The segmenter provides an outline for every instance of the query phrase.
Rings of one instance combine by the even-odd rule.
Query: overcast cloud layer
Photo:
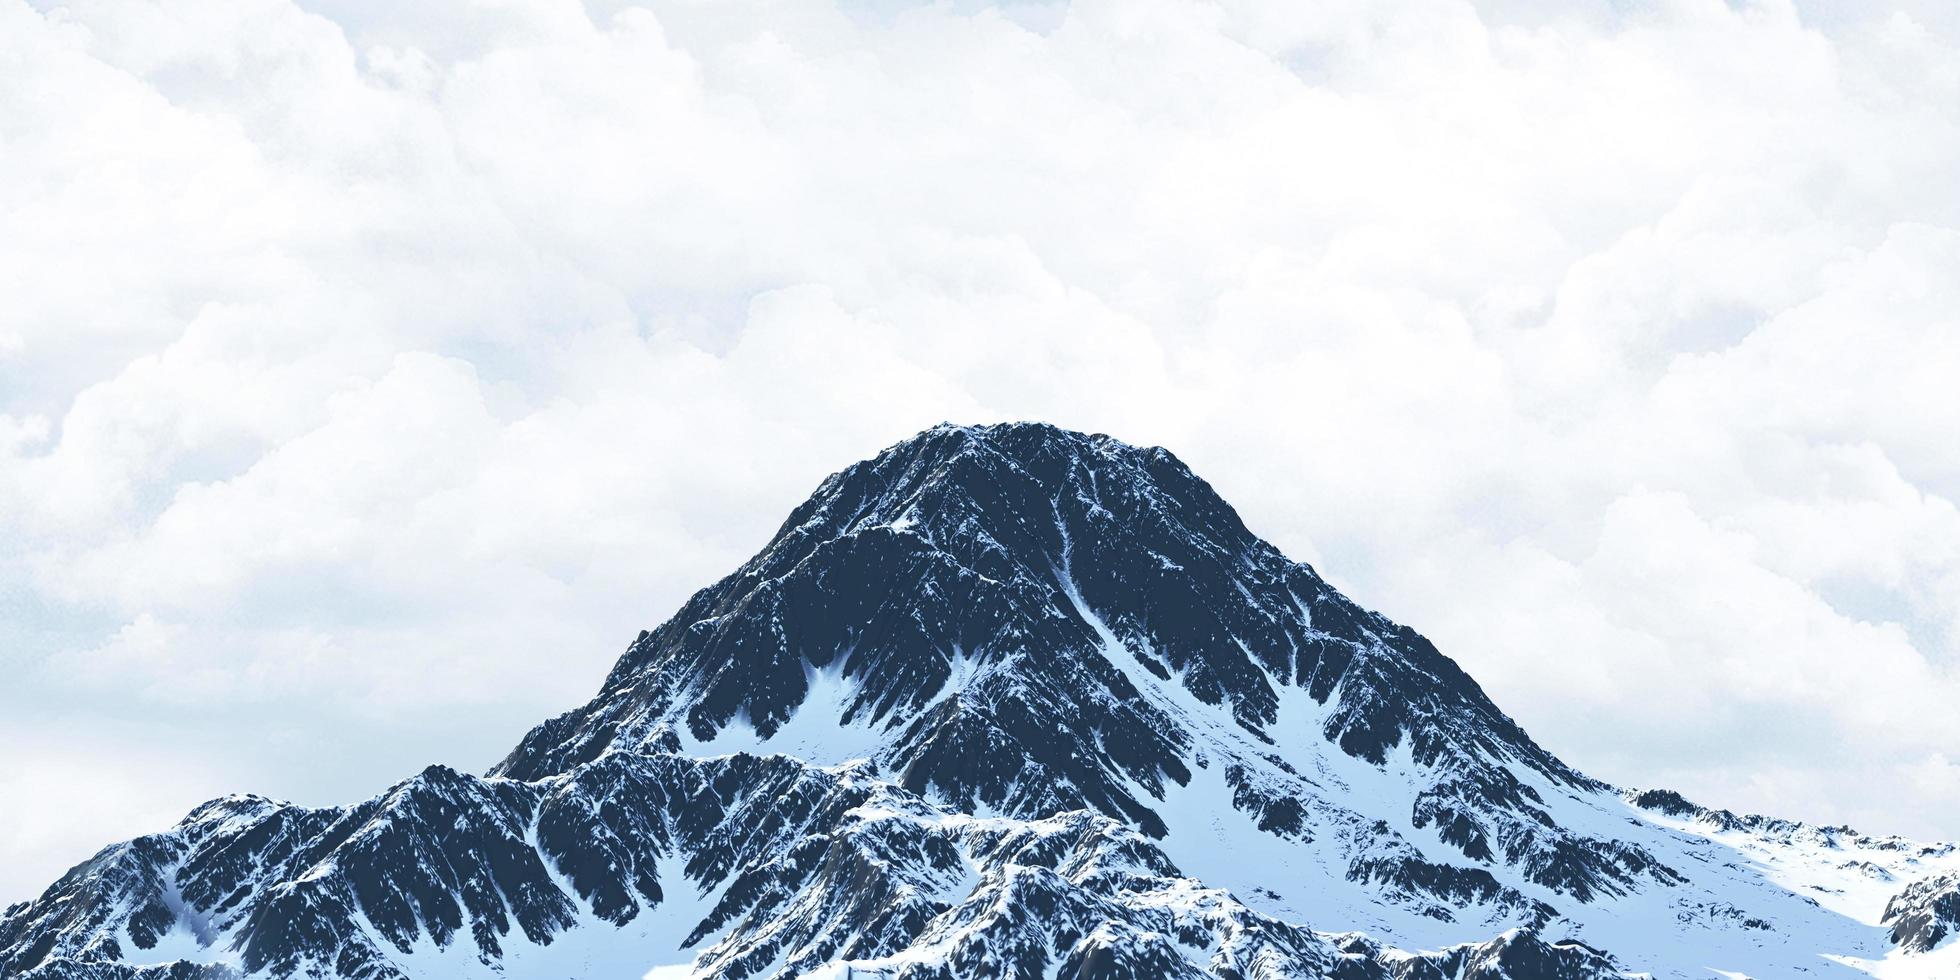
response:
[[[25,898],[104,842],[165,826],[203,797],[247,789],[313,803],[353,801],[435,760],[481,770],[535,721],[587,698],[625,642],[755,550],[822,476],[934,422],[1035,418],[1172,448],[1238,506],[1250,526],[1366,603],[1431,635],[1547,747],[1602,779],[1677,788],[1710,804],[1960,839],[1960,393],[1960,31],[1941,5],[1653,4],[1103,0],[1054,5],[482,1],[425,7],[372,0],[0,3],[0,900]]]

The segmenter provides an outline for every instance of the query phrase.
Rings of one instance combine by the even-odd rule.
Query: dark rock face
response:
[[[1948,875],[1936,876],[1913,882],[1887,902],[1881,921],[1889,927],[1893,944],[1909,952],[1928,952],[1950,938],[1960,926],[1960,876]]]

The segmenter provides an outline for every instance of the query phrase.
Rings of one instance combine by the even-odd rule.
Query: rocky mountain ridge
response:
[[[1465,977],[1912,976],[1956,958],[1940,875],[1960,872],[1955,849],[1706,809],[1666,791],[1624,792],[1570,768],[1527,736],[1461,669],[1416,632],[1360,607],[1249,531],[1233,510],[1170,453],[1036,424],[937,427],[828,478],[755,557],[629,646],[592,702],[536,727],[485,777],[435,767],[360,805],[312,810],[247,796],[212,801],[171,831],[112,846],[0,920],[0,977],[415,976],[881,977]]]

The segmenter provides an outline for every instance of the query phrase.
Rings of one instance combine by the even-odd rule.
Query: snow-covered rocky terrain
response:
[[[757,556],[631,644],[592,702],[537,727],[486,776],[434,767],[356,806],[313,810],[246,795],[210,802],[166,832],[111,846],[0,920],[0,977],[202,978],[235,976],[460,977],[1259,978],[1960,977],[1960,853],[1953,847],[1708,809],[1665,790],[1625,791],[1575,771],[1535,743],[1456,665],[1416,632],[1362,609],[1247,530],[1233,510],[1171,454],[1037,424],[935,428],[828,478]]]

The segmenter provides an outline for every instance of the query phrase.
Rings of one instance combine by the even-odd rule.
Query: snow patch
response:
[[[863,718],[864,710],[848,724],[843,720],[858,692],[858,682],[844,675],[841,664],[846,658],[839,656],[828,667],[818,668],[805,664],[807,694],[788,719],[769,736],[764,738],[746,716],[737,715],[706,741],[695,740],[684,725],[674,725],[684,754],[710,758],[741,753],[760,755],[783,754],[826,768],[873,758],[887,733]]]

